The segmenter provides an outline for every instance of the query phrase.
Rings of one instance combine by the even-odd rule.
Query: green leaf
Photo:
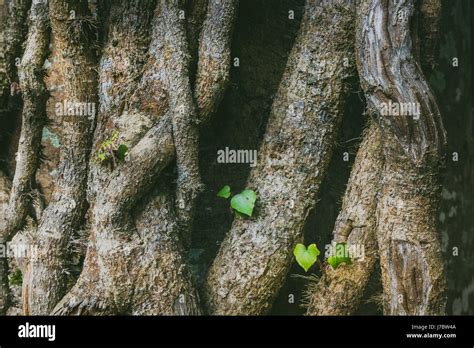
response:
[[[238,217],[244,219],[246,219],[248,216],[239,212],[235,210],[234,209],[234,214]]]
[[[106,158],[106,153],[100,151],[97,153],[97,157],[98,157],[100,161],[104,161]]]
[[[9,280],[10,285],[21,285],[23,280],[22,279],[22,273],[20,269],[16,269],[15,272],[10,275]]]
[[[230,197],[231,193],[231,189],[229,185],[226,185],[221,188],[221,189],[217,194],[218,197],[221,197],[226,199]]]
[[[327,262],[328,264],[332,266],[333,269],[337,269],[338,266],[343,263],[350,265],[352,262],[347,248],[347,244],[345,243],[337,243],[335,247],[335,251],[332,255],[328,257]]]
[[[125,144],[121,144],[118,148],[117,151],[117,155],[118,159],[124,161],[127,154],[128,148]]]
[[[237,211],[248,216],[252,216],[252,214],[257,196],[257,194],[252,190],[247,189],[236,195],[231,199],[231,207]]]
[[[311,266],[315,263],[320,252],[315,244],[310,244],[307,249],[303,244],[298,243],[294,248],[293,253],[295,257],[298,264],[307,272]]]

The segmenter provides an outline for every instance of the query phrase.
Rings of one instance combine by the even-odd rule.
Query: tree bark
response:
[[[0,110],[4,110],[7,105],[8,96],[10,93],[12,82],[18,82],[16,63],[16,58],[21,57],[22,49],[22,44],[26,35],[27,27],[27,15],[31,5],[31,1],[6,1],[5,5],[4,19],[2,26],[2,32],[1,51],[3,55],[0,59],[1,64],[0,79],[0,92],[2,96],[2,103]]]
[[[86,200],[87,166],[92,140],[93,115],[80,114],[70,115],[55,115],[61,118],[60,122],[63,130],[57,181],[51,201],[43,214],[34,242],[38,252],[36,256],[29,264],[29,268],[23,283],[25,288],[24,293],[26,297],[23,302],[29,304],[23,308],[25,315],[49,313],[66,292],[67,262],[67,246],[74,231],[79,229],[84,220],[84,216],[87,206]],[[71,103],[96,104],[97,86],[96,59],[96,26],[88,8],[87,1],[75,1],[74,3],[63,0],[50,0],[49,7],[52,30],[58,50],[61,54],[61,66],[65,84],[64,99]]]
[[[162,9],[162,16],[157,19],[163,23],[161,30],[165,33],[163,40],[167,49],[168,59],[163,63],[167,66],[162,69],[166,74],[165,78],[168,88],[173,140],[175,149],[177,170],[176,204],[179,223],[181,230],[186,231],[180,234],[184,236],[191,227],[195,202],[198,194],[202,193],[203,187],[199,171],[198,152],[199,133],[196,108],[191,87],[191,82],[189,77],[190,59],[189,50],[186,35],[185,25],[179,18],[179,4],[172,4],[168,6],[164,1]]]
[[[31,5],[31,1],[8,1],[2,5],[2,15],[0,50],[0,121],[3,129],[0,129],[0,144],[4,146],[4,142],[7,135],[4,127],[7,123],[6,117],[10,117],[9,113],[9,102],[11,98],[12,86],[18,83],[18,79],[16,65],[16,58],[21,56],[22,44],[26,35],[27,27],[27,14]],[[10,293],[8,283],[8,262],[7,257],[0,256],[0,315],[5,314],[8,308]],[[0,211],[3,215],[9,208],[8,203],[11,190],[11,181],[0,169],[1,187],[1,204]],[[3,250],[7,250],[6,239],[0,237],[0,246]]]
[[[347,219],[351,225],[364,225],[363,229],[367,233],[350,233],[350,245],[364,245],[366,257],[363,261],[351,266],[341,267],[334,271],[330,267],[328,272],[323,273],[321,279],[317,284],[308,286],[306,293],[308,304],[307,315],[348,315],[352,314],[360,302],[366,284],[378,258],[375,231],[377,221],[375,217],[378,191],[380,187],[380,178],[383,165],[383,155],[381,151],[381,141],[380,132],[375,125],[372,125],[360,146],[358,155],[354,164],[353,169],[344,198],[343,205],[334,230],[335,241],[346,241],[346,237],[341,238],[337,233],[347,226]],[[427,68],[433,68],[435,63],[434,54],[436,47],[441,2],[437,0],[426,0],[421,2],[419,10],[420,19],[417,23],[418,36],[414,46],[417,58],[421,60],[422,65]],[[354,223],[355,219],[350,217],[360,215],[365,219],[358,218],[357,221],[368,221],[368,223]]]
[[[106,42],[100,64],[99,79],[99,113],[95,130],[93,151],[91,155],[88,183],[88,200],[91,205],[90,219],[91,229],[90,240],[82,272],[76,284],[54,310],[54,314],[106,314],[117,313],[118,309],[114,302],[113,288],[128,287],[127,291],[131,291],[130,286],[131,280],[117,281],[112,272],[108,274],[107,267],[116,262],[118,269],[125,268],[124,264],[132,261],[126,253],[135,248],[129,243],[120,242],[120,234],[112,246],[113,228],[107,229],[108,225],[97,232],[97,226],[103,216],[105,220],[112,210],[102,212],[101,208],[106,202],[108,184],[124,168],[110,168],[105,164],[97,162],[97,154],[102,142],[116,130],[120,130],[119,140],[130,148],[129,152],[136,148],[141,136],[150,128],[142,130],[143,125],[151,122],[149,114],[129,113],[129,108],[133,107],[134,97],[133,92],[137,89],[145,64],[144,56],[150,43],[150,26],[156,1],[145,1],[129,2],[124,1],[111,3]],[[113,189],[109,189],[108,195],[117,198],[112,201],[119,204],[122,198],[126,198],[125,186],[115,180]],[[129,163],[118,164],[122,167],[128,165],[127,173],[134,172],[129,185],[135,180],[140,183],[140,171],[135,171],[133,164]],[[116,250],[107,256],[102,265],[101,252],[101,240],[106,248],[116,246]],[[124,209],[118,212],[119,220],[113,221],[120,226],[121,221],[127,219],[119,216]],[[121,297],[121,307],[128,306]],[[121,192],[114,196],[115,189],[121,189]],[[126,217],[130,219],[130,212],[125,212]],[[127,236],[129,232],[124,229],[123,235]],[[148,103],[143,103],[146,112]],[[129,194],[133,187],[128,186]],[[104,239],[109,235],[110,242]],[[135,233],[131,229],[130,236]],[[101,264],[103,271],[99,273]],[[133,126],[138,123],[138,128]],[[135,160],[134,165],[139,165]]]
[[[0,245],[5,246],[7,241],[11,240],[24,223],[35,185],[35,175],[38,164],[42,128],[46,119],[46,109],[47,91],[43,79],[43,64],[46,58],[49,39],[49,20],[47,6],[44,2],[34,0],[31,6],[28,20],[29,26],[25,49],[18,69],[19,81],[23,99],[22,124],[16,160],[16,166],[9,196],[8,204],[4,204],[0,217]],[[15,21],[19,19],[15,16],[22,16],[25,8],[21,7],[13,11],[13,21],[8,34],[13,41],[8,53],[14,55],[19,51],[15,44],[21,36],[21,25]],[[7,267],[5,261],[1,266],[2,279],[5,279]],[[6,70],[9,75],[13,74],[12,66]],[[6,292],[6,284],[4,281],[2,292]],[[14,60],[13,56],[6,59]],[[12,5],[12,10],[16,7]]]
[[[184,192],[185,200],[178,195],[178,199],[192,205],[194,186],[188,186],[187,180],[197,178],[197,157],[189,156],[189,151],[197,151],[197,122],[191,115],[195,106],[188,76],[189,65],[185,26],[179,19],[180,2],[158,1],[154,20],[148,60],[138,87],[132,96],[128,110],[116,109],[120,114],[109,113],[107,122],[120,126],[122,122],[135,122],[134,127],[126,128],[120,138],[133,146],[129,152],[129,162],[121,165],[120,171],[107,172],[95,165],[90,192],[94,194],[92,212],[92,242],[89,247],[83,271],[76,285],[54,310],[55,314],[86,313],[92,314],[115,313],[167,314],[199,314],[198,296],[193,287],[182,250],[177,238],[182,238],[183,216],[178,212],[183,208],[177,204],[176,221],[173,215],[164,217],[161,212],[153,211],[157,206],[157,201],[152,200],[146,209],[149,221],[160,221],[161,225],[157,227],[163,240],[168,239],[169,243],[158,245],[151,243],[147,247],[148,234],[156,233],[153,228],[144,229],[145,236],[136,227],[131,213],[138,201],[150,189],[156,178],[171,161],[178,151],[178,190]],[[230,40],[233,17],[229,21],[219,22],[215,30],[228,32],[221,39]],[[154,269],[159,265],[160,274],[151,272],[152,284],[144,284],[142,279],[144,270]],[[174,277],[164,284],[161,280],[164,273]],[[215,23],[218,13],[212,13],[206,20]],[[168,299],[157,301],[155,295],[166,293]],[[156,198],[159,202],[170,197],[162,193]],[[192,214],[192,207],[185,205],[185,214]],[[208,34],[202,34],[201,41],[209,41]],[[104,118],[98,128],[105,129]],[[229,65],[229,58],[219,64]],[[184,217],[185,225],[190,222],[189,217]],[[204,86],[208,88],[215,86],[210,82]],[[150,246],[155,253],[148,256]],[[103,92],[117,97],[104,88]],[[144,259],[140,264],[135,263],[136,259]],[[211,1],[209,7],[215,6],[216,1]],[[180,231],[175,231],[175,226],[181,226]],[[181,140],[191,140],[187,145]],[[213,45],[221,45],[218,40]],[[171,239],[172,232],[177,235]],[[111,85],[103,83],[105,88]],[[156,71],[163,72],[159,76]]]
[[[159,107],[162,100],[158,98],[158,102],[153,102],[151,98],[141,98],[144,88],[149,90],[152,86],[138,86],[142,76],[150,40],[151,22],[156,1],[146,0],[131,2],[125,0],[112,2],[105,31],[106,41],[102,50],[102,55],[99,65],[99,104],[88,176],[87,195],[88,202],[92,205],[99,191],[105,186],[110,175],[110,171],[107,166],[97,162],[97,153],[102,142],[112,135],[114,130],[120,130],[119,139],[130,148],[135,145],[156,120],[162,115],[162,111]],[[143,113],[131,112],[138,103],[142,103]],[[163,87],[152,94],[159,98]]]
[[[231,40],[238,4],[238,0],[232,0],[222,1],[210,0],[208,6],[208,12],[201,32],[199,50],[199,56],[195,89],[195,97],[197,102],[199,122],[204,123],[208,122],[211,115],[215,112],[223,97],[228,83],[229,77],[231,55]]]
[[[298,24],[304,1],[283,1],[270,11],[260,11],[268,2],[245,4],[244,10],[260,14],[242,19],[233,56],[241,59],[242,67],[232,66],[232,97],[226,96],[225,108],[219,108],[230,81],[233,28],[239,4],[238,0],[140,0],[130,1],[6,0],[9,21],[0,25],[4,38],[0,55],[0,124],[0,153],[4,143],[17,144],[9,136],[11,125],[1,122],[16,119],[15,107],[21,106],[22,125],[18,124],[18,154],[7,157],[8,168],[0,168],[0,248],[15,238],[14,243],[33,243],[36,258],[14,259],[0,258],[0,315],[18,300],[19,286],[9,288],[8,262],[23,271],[23,313],[67,315],[259,315],[268,313],[286,280],[293,261],[292,249],[303,239],[310,212],[315,209],[338,139],[341,122],[357,68],[371,119],[363,135],[334,227],[333,242],[345,242],[364,251],[364,258],[334,269],[324,265],[319,281],[311,282],[304,292],[308,315],[350,315],[357,309],[379,258],[381,267],[385,315],[444,314],[446,283],[436,227],[446,136],[436,101],[421,70],[434,67],[441,0],[375,0],[363,0],[356,5],[351,1],[306,0],[300,30],[289,57],[273,41],[289,29],[288,50]],[[203,199],[201,177],[215,187],[224,180],[209,180],[227,171],[199,168],[213,161],[215,146],[242,144],[260,144],[256,166],[250,168],[246,186],[236,188],[247,178],[247,169],[234,176],[233,194],[247,187],[258,194],[253,216],[230,215],[214,235],[191,239],[192,230],[199,231],[204,222],[193,228],[195,212],[205,221],[210,199]],[[36,188],[36,172],[42,157],[42,132],[46,122],[49,81],[55,80],[56,69],[44,80],[49,43],[59,52],[59,72],[64,83],[64,102],[95,105],[98,115],[59,115],[61,141],[58,167],[42,166]],[[213,241],[199,269],[210,266],[200,296],[189,267],[204,237]],[[55,180],[46,210],[41,204],[41,186],[48,171]],[[89,233],[87,251],[70,252],[80,229]],[[216,243],[233,222],[211,265]],[[227,120],[220,119],[206,128],[217,109]],[[252,22],[261,19],[265,31],[253,29]],[[119,145],[128,147],[125,159],[117,153]],[[202,142],[201,137],[217,134],[219,139]],[[70,287],[77,276],[77,264],[84,266],[74,286]],[[227,128],[240,128],[220,138]],[[15,58],[22,55],[17,75]],[[225,212],[216,208],[212,217]],[[281,63],[267,62],[269,56]],[[74,259],[74,273],[68,274]],[[19,311],[14,305],[9,313]]]
[[[445,133],[435,99],[414,56],[410,27],[414,6],[413,1],[398,2],[371,0],[363,1],[359,9],[357,25],[357,58],[359,73],[369,106],[376,114],[383,131],[385,161],[382,178],[382,185],[377,213],[377,235],[384,291],[384,312],[388,314],[407,314],[416,315],[443,314],[445,309],[445,279],[436,227],[436,221],[439,198],[439,172],[446,140]],[[390,103],[415,103],[421,112],[400,116],[386,115],[382,109]]]
[[[258,193],[258,206],[254,217],[250,219],[236,218],[219,251],[209,271],[205,292],[206,304],[210,314],[251,315],[263,314],[269,310],[275,297],[283,282],[292,260],[292,248],[302,237],[302,230],[306,217],[315,204],[317,194],[326,171],[338,131],[348,89],[347,80],[354,68],[352,43],[353,39],[353,12],[351,6],[326,4],[312,0],[307,2],[299,35],[288,60],[286,71],[276,95],[259,155],[257,167],[252,170],[247,185]]]
[[[206,19],[207,11],[209,0],[186,0],[186,14],[187,18],[186,25],[187,41],[188,43],[191,62],[190,67],[191,72],[190,77],[192,79],[192,83],[194,86],[194,78],[196,74],[197,63],[198,57],[198,52],[200,40],[199,39],[204,21]]]
[[[377,197],[380,187],[380,179],[383,166],[382,139],[379,126],[372,122],[366,131],[355,160],[343,200],[342,206],[334,228],[334,242],[347,242],[348,247],[353,246],[364,251],[363,258],[353,259],[353,265],[342,264],[335,270],[328,266],[317,283],[309,285],[306,290],[306,294],[308,301],[307,315],[351,315],[357,308],[360,303],[369,278],[374,270],[378,258],[376,236],[376,217]]]
[[[22,114],[22,126],[16,160],[16,167],[8,207],[2,214],[0,221],[0,239],[5,240],[10,240],[18,228],[20,228],[26,216],[29,201],[28,197],[35,185],[34,177],[38,165],[39,155],[39,147],[42,129],[46,118],[46,108],[47,92],[43,79],[43,64],[46,57],[49,40],[49,20],[47,6],[43,1],[33,1],[29,17],[29,29],[26,46],[19,68],[19,80],[24,102]]]

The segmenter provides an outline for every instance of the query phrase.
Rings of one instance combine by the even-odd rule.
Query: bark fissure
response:
[[[22,48],[22,44],[26,35],[27,29],[27,23],[28,11],[31,6],[31,1],[8,1],[3,5],[5,6],[4,21],[2,24],[2,31],[3,39],[1,45],[1,51],[3,55],[0,59],[1,63],[0,80],[0,91],[2,94],[2,103],[0,110],[4,112],[9,93],[10,95],[13,82],[18,84],[18,79],[16,65],[16,58],[21,58]]]

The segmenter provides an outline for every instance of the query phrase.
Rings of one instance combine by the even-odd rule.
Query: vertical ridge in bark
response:
[[[169,96],[173,135],[178,175],[176,192],[177,212],[180,226],[185,231],[189,231],[191,225],[195,201],[198,194],[202,191],[203,187],[199,171],[198,155],[199,135],[197,121],[197,115],[189,78],[189,53],[184,22],[179,17],[180,8],[178,1],[172,2],[162,1],[161,13],[158,19],[164,23],[163,28],[166,33],[164,37],[165,50],[170,59],[165,60],[165,69]]]
[[[187,39],[191,60],[190,67],[192,83],[194,84],[194,77],[197,65],[198,54],[198,50],[200,41],[199,39],[203,24],[206,17],[207,12],[208,0],[186,0],[186,27]]]

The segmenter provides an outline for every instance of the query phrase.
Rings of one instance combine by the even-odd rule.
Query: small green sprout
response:
[[[111,136],[103,141],[100,145],[96,155],[95,162],[98,163],[105,163],[107,162],[111,164],[113,170],[117,165],[116,158],[120,161],[125,161],[128,151],[128,147],[124,144],[118,144],[119,136],[119,131],[115,129]]]

